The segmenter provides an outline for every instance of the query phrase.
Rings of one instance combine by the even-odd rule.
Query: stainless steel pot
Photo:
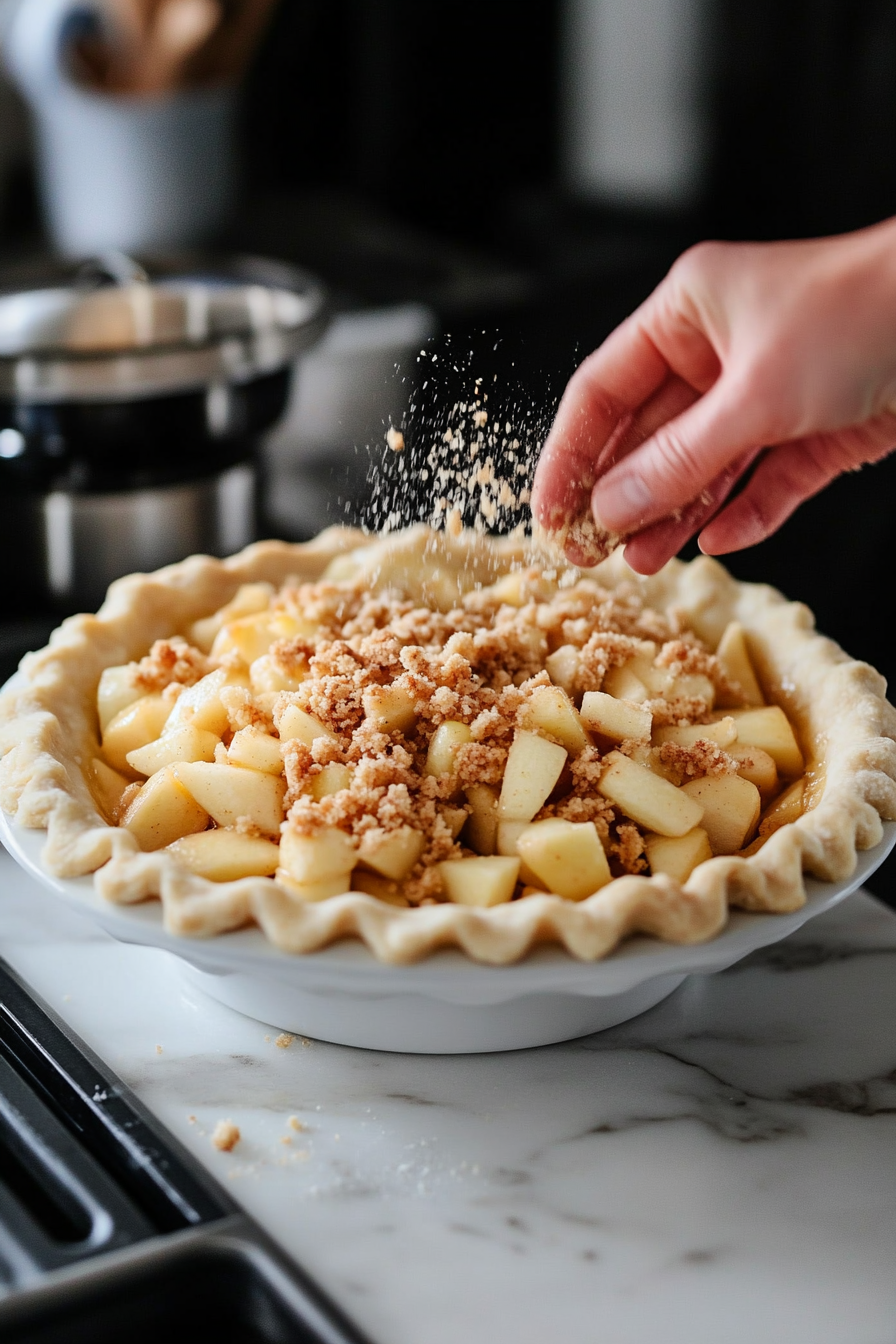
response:
[[[7,611],[98,605],[110,580],[126,572],[155,568],[196,551],[226,555],[255,536],[256,447],[260,435],[283,414],[296,355],[314,341],[326,324],[324,291],[315,279],[293,268],[255,258],[186,258],[137,262],[117,254],[77,266],[58,265],[35,276],[8,277],[0,287],[0,573],[18,576],[1,601]]]

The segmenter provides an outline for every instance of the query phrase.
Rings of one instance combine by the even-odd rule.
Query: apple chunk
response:
[[[645,851],[652,874],[665,874],[680,884],[684,883],[698,864],[713,858],[713,853],[706,830],[698,827],[683,836],[669,837],[652,834],[645,837]]]
[[[292,877],[288,870],[281,867],[276,870],[275,878],[278,884],[282,886],[295,898],[306,903],[313,903],[347,893],[350,889],[351,881],[351,873],[342,873],[308,882],[299,882]]]
[[[112,767],[121,771],[128,771],[127,757],[129,753],[154,741],[160,736],[169,715],[170,703],[157,693],[142,697],[123,709],[108,722],[102,738],[103,756]]]
[[[179,761],[213,761],[220,740],[216,735],[196,728],[189,724],[184,724],[161,737],[127,754],[127,762],[133,769],[148,777],[166,765]]]
[[[357,857],[368,867],[385,877],[398,881],[407,876],[425,849],[426,841],[422,832],[408,825],[404,825],[391,832],[383,832],[378,828],[365,834],[361,839]]]
[[[323,737],[338,740],[337,734],[325,724],[295,704],[289,703],[279,713],[276,719],[276,725],[281,741],[297,739],[309,748],[317,738]]]
[[[228,763],[279,776],[283,771],[283,763],[280,747],[280,741],[256,726],[248,725],[235,733],[227,750]]]
[[[555,738],[570,753],[577,754],[590,744],[590,739],[583,726],[583,722],[566,692],[560,686],[540,686],[533,691],[530,698],[521,708],[518,722],[522,728],[543,733]]]
[[[730,711],[737,727],[739,745],[760,747],[772,756],[781,774],[789,779],[802,774],[804,767],[803,757],[791,725],[781,707],[776,705],[759,708]]]
[[[471,810],[466,825],[466,838],[469,846],[482,856],[494,855],[496,849],[498,822],[498,796],[495,789],[485,783],[467,786],[465,794]]]
[[[477,856],[441,862],[438,866],[445,893],[451,902],[470,906],[490,907],[509,902],[513,897],[521,861],[517,858],[498,856]]]
[[[736,774],[711,776],[691,781],[683,786],[683,792],[703,807],[702,827],[706,831],[714,855],[732,854],[743,847],[759,818],[761,807],[760,794],[755,785]]]
[[[543,805],[555,786],[566,763],[568,754],[565,748],[534,733],[517,730],[509,751],[498,806],[499,819],[531,821]]]
[[[173,842],[167,848],[188,870],[211,881],[224,882],[251,876],[271,876],[276,871],[279,861],[279,847],[271,840],[221,828],[188,835]]]
[[[801,778],[788,787],[768,808],[762,816],[759,827],[759,835],[766,838],[782,826],[798,819],[803,812],[805,781]]]
[[[416,724],[416,698],[407,690],[399,686],[370,686],[363,692],[362,699],[365,715],[381,731],[387,733],[397,732],[408,733]]]
[[[738,703],[754,706],[762,706],[766,703],[752,663],[744,628],[739,622],[733,621],[725,629],[716,651],[716,655],[729,678],[736,683],[742,692],[742,696]]]
[[[165,726],[166,732],[184,724],[189,724],[198,729],[222,736],[229,727],[229,717],[221,698],[221,690],[228,685],[248,685],[247,674],[221,667],[201,679],[181,694],[176,701]]]
[[[582,700],[581,717],[587,727],[617,742],[626,740],[647,741],[650,737],[652,721],[651,711],[630,700],[619,699],[602,691],[585,692]]]
[[[548,890],[568,900],[579,901],[594,893],[613,879],[605,853],[593,822],[575,823],[557,818],[551,818],[530,824],[517,839],[517,849],[523,861],[546,886]]]
[[[281,868],[297,883],[312,883],[340,876],[346,881],[343,890],[348,890],[348,875],[354,867],[358,859],[356,844],[348,833],[334,826],[326,826],[310,835],[300,835],[287,826],[283,833],[280,846]]]
[[[132,833],[143,851],[153,851],[163,848],[185,835],[204,830],[208,824],[209,814],[194,798],[174,773],[174,767],[169,765],[156,773],[144,784],[129,805],[120,824]]]
[[[669,725],[656,728],[653,741],[658,745],[670,742],[684,747],[693,746],[698,740],[706,740],[726,749],[737,740],[737,727],[734,719],[729,716],[715,723],[700,725]]]
[[[107,726],[116,715],[145,695],[145,689],[138,680],[138,669],[135,663],[108,667],[102,672],[97,690],[97,706],[101,731],[105,732]]]
[[[606,766],[598,784],[598,791],[632,820],[649,830],[668,836],[685,835],[702,821],[703,809],[698,801],[687,796],[683,790],[615,750],[605,758]]]
[[[463,722],[449,720],[442,723],[436,730],[430,740],[425,767],[425,773],[438,778],[452,775],[456,768],[456,759],[459,748],[472,741],[472,732],[469,726]]]
[[[219,826],[234,826],[239,819],[247,819],[265,833],[276,835],[280,830],[285,783],[281,778],[252,769],[223,763],[181,762],[170,767],[178,779],[201,806],[212,816]]]

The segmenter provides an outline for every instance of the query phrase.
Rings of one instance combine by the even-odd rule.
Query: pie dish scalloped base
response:
[[[0,810],[0,839],[19,864],[48,891],[90,916],[116,939],[166,949],[180,959],[186,984],[244,1014],[277,1028],[337,1044],[407,1053],[480,1053],[535,1047],[590,1034],[624,1022],[661,1002],[691,974],[707,974],[726,969],[752,952],[778,942],[861,887],[896,845],[896,822],[884,822],[884,839],[874,848],[860,853],[853,876],[835,883],[806,879],[807,902],[787,915],[732,912],[725,929],[711,942],[675,946],[645,937],[631,938],[608,960],[588,964],[571,959],[560,947],[544,945],[515,965],[494,967],[475,963],[456,950],[444,950],[415,965],[399,966],[379,962],[359,940],[344,940],[319,952],[298,957],[276,950],[255,927],[209,939],[184,939],[165,931],[158,902],[115,907],[97,894],[90,876],[68,880],[50,875],[40,863],[45,833],[24,829]]]

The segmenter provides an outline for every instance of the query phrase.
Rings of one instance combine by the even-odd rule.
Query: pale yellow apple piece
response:
[[[284,779],[255,770],[223,763],[182,762],[169,767],[184,786],[220,826],[234,826],[239,819],[246,819],[267,834],[276,835],[279,831],[283,816],[282,804],[286,786]]]
[[[476,907],[491,907],[508,902],[512,899],[519,874],[520,859],[498,856],[477,856],[441,862],[438,866],[445,894],[451,902]]]
[[[726,752],[738,763],[738,774],[752,783],[758,788],[764,800],[773,795],[779,788],[779,780],[777,768],[774,760],[769,753],[758,747],[750,747],[735,743],[725,748]]]
[[[193,645],[205,653],[209,652],[219,630],[232,619],[263,611],[267,608],[274,593],[273,585],[265,582],[242,584],[230,602],[211,615],[194,622],[188,632],[188,637]]]
[[[495,850],[498,855],[509,857],[519,857],[521,861],[519,876],[521,882],[533,885],[543,889],[544,885],[539,877],[528,866],[519,853],[518,846],[519,836],[533,823],[529,821],[510,821],[498,821],[495,843]]]
[[[128,753],[155,741],[163,731],[169,714],[170,702],[163,699],[159,693],[142,697],[119,712],[108,724],[102,738],[102,748],[105,759],[114,768],[120,771],[128,771]]]
[[[524,571],[514,571],[503,576],[484,591],[497,601],[516,607],[522,607],[528,599],[525,587],[527,576]]]
[[[425,774],[438,777],[454,774],[458,750],[472,740],[472,732],[467,724],[456,721],[445,721],[436,730],[430,740],[425,767]]]
[[[466,828],[466,839],[469,846],[482,856],[488,856],[495,853],[497,839],[498,817],[498,795],[495,789],[485,783],[466,786],[465,795],[470,806],[470,813]]]
[[[537,734],[517,730],[509,751],[498,804],[499,819],[530,821],[541,808],[555,786],[566,763],[568,754],[565,748]]]
[[[581,652],[575,645],[562,645],[545,659],[545,665],[552,682],[564,690],[571,698],[575,695],[578,677],[581,667]]]
[[[105,732],[108,725],[120,712],[144,696],[146,691],[138,679],[138,671],[135,663],[105,668],[101,675],[97,693],[97,706],[101,732]]]
[[[683,786],[683,792],[703,807],[702,828],[706,831],[714,855],[733,854],[744,846],[759,819],[761,808],[760,794],[755,785],[738,775],[716,775],[690,781]]]
[[[613,751],[605,758],[606,766],[598,784],[598,791],[632,820],[649,830],[668,836],[681,836],[701,823],[703,809],[699,802],[689,797],[679,788],[618,752]]]
[[[131,802],[120,824],[131,832],[142,850],[154,851],[165,847],[181,837],[204,830],[208,824],[209,814],[195,799],[174,773],[175,767],[169,764],[149,778]]]
[[[312,903],[328,899],[349,892],[352,875],[348,872],[337,874],[307,882],[296,881],[287,869],[281,867],[276,870],[275,880],[295,898],[303,902]]]
[[[630,740],[640,742],[649,740],[652,726],[652,712],[633,701],[620,699],[601,691],[593,691],[584,693],[581,709],[582,720],[589,729],[615,741]]]
[[[805,782],[802,778],[789,786],[764,812],[759,825],[759,836],[766,838],[782,826],[798,819],[803,813]]]
[[[416,722],[416,698],[408,691],[400,686],[371,686],[363,692],[362,699],[365,715],[369,719],[382,731],[387,733],[396,732],[406,733],[412,729]]]
[[[657,746],[668,742],[685,747],[693,746],[697,741],[704,740],[712,743],[726,750],[737,740],[737,727],[733,718],[727,716],[718,722],[701,725],[667,725],[658,727],[654,732],[653,739]]]
[[[288,674],[272,655],[264,654],[253,661],[249,668],[250,687],[254,695],[275,695],[281,692],[297,690],[305,679],[304,659],[302,665],[303,670]]]
[[[760,747],[773,757],[781,774],[789,778],[800,775],[804,768],[804,761],[792,727],[781,707],[775,705],[766,707],[731,711],[738,729],[738,741],[741,745]]]
[[[311,782],[311,795],[317,801],[350,787],[352,776],[352,769],[344,764],[330,763],[322,768],[318,774],[314,776]]]
[[[409,874],[426,847],[426,839],[422,832],[406,824],[393,831],[383,832],[378,828],[362,836],[356,857],[368,867],[390,879],[400,881]]]
[[[351,836],[335,826],[327,826],[311,835],[300,835],[287,825],[282,835],[280,846],[281,867],[294,881],[306,884],[341,876],[346,884],[343,889],[348,890],[348,875],[356,864],[358,858],[356,845]]]
[[[271,613],[266,611],[255,615],[246,616],[230,621],[221,628],[215,637],[211,650],[211,656],[220,659],[235,653],[247,666],[267,653],[271,645],[277,637],[273,631]]]
[[[439,814],[454,840],[458,837],[466,824],[469,816],[468,808],[461,806],[443,805],[439,810]]]
[[[758,680],[749,651],[747,637],[742,625],[736,621],[731,621],[724,631],[716,651],[717,656],[729,678],[737,684],[743,694],[736,700],[729,698],[731,704],[762,706],[766,703]]]
[[[517,842],[517,849],[524,862],[546,886],[547,890],[568,900],[579,901],[592,894],[612,880],[609,864],[595,826],[592,822],[575,823],[557,818],[551,818],[530,824],[520,835]]]
[[[555,739],[571,754],[576,755],[591,743],[576,708],[567,694],[560,686],[538,686],[520,709],[518,723],[521,728],[546,734]]]
[[[248,676],[246,672],[225,668],[220,668],[207,675],[183,692],[177,699],[165,725],[166,732],[185,724],[221,737],[229,729],[229,717],[220,693],[225,686],[240,685],[248,688]]]
[[[324,737],[338,741],[338,735],[325,724],[295,704],[287,704],[275,718],[275,722],[281,741],[297,739],[309,748],[317,738]]]
[[[182,837],[169,845],[168,850],[191,872],[212,881],[223,882],[254,876],[272,876],[279,864],[279,846],[268,839],[223,828],[218,828]]]
[[[279,775],[284,771],[280,745],[280,740],[256,726],[248,725],[235,733],[227,750],[227,759],[230,764],[240,766],[275,775]]]
[[[150,776],[166,765],[179,761],[212,761],[215,757],[216,748],[221,745],[220,739],[213,734],[196,728],[189,724],[185,724],[128,753],[127,762],[133,769],[146,776]]]
[[[406,909],[409,905],[407,898],[403,895],[399,884],[377,873],[371,872],[357,867],[351,874],[351,890],[360,892],[370,895],[387,904]]]
[[[122,795],[129,782],[127,778],[109,766],[101,759],[97,757],[91,760],[85,772],[90,791],[103,815],[112,822],[116,817]]]
[[[684,884],[692,872],[699,864],[712,858],[713,853],[706,830],[700,826],[681,837],[669,837],[652,834],[645,836],[645,851],[652,874],[664,874],[680,884]]]
[[[651,698],[651,693],[645,683],[638,675],[631,663],[627,663],[609,669],[604,677],[602,685],[605,693],[614,698],[639,703]]]

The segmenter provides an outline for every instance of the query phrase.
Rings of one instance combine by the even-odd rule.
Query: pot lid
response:
[[[193,390],[221,383],[242,383],[283,368],[318,337],[325,323],[325,292],[319,281],[297,268],[253,257],[136,260],[114,253],[80,264],[53,263],[35,277],[0,280],[0,396],[20,401],[50,403],[89,400],[121,400]]]

